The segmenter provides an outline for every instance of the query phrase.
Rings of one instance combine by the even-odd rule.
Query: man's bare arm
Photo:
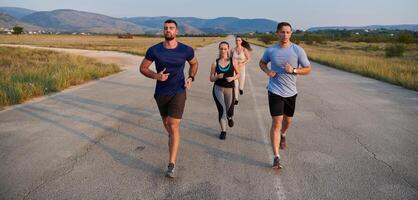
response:
[[[165,81],[168,79],[169,73],[164,73],[165,71],[165,69],[163,70],[159,73],[157,73],[149,69],[152,63],[153,62],[147,59],[145,57],[139,67],[140,69],[140,73],[147,77],[152,79],[156,79],[160,81]]]
[[[188,62],[190,66],[189,71],[189,76],[195,77],[196,73],[197,75],[198,66],[198,62],[195,56],[194,58],[189,61]]]
[[[262,60],[260,60],[259,65],[260,69],[264,72],[270,77],[272,77],[276,76],[276,72],[272,71],[273,70],[268,69],[267,64],[268,63],[266,63]]]

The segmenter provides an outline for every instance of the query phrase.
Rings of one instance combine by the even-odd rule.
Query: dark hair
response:
[[[291,28],[293,27],[289,24],[291,23],[286,22],[282,22],[278,24],[277,27],[276,32],[277,32],[284,26],[289,26]]]
[[[241,38],[242,41],[241,46],[242,46],[247,49],[247,50],[252,51],[252,49],[249,43],[240,36],[238,35],[237,34],[236,38]]]
[[[219,44],[219,48],[222,44],[226,44],[229,48],[229,43],[225,41],[221,41]]]
[[[221,41],[218,46],[219,49],[222,44],[226,44],[228,47],[229,48],[230,47],[228,42],[224,41]],[[217,59],[217,62],[220,58],[220,53]],[[228,57],[230,57],[230,53],[228,50]]]
[[[177,22],[175,20],[171,19],[167,19],[164,23],[164,24],[169,23],[174,23],[177,28]]]

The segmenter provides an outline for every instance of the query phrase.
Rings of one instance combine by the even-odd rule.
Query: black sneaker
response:
[[[232,118],[233,117],[228,117],[228,125],[229,127],[233,127],[234,126],[234,122]]]
[[[239,90],[240,95],[243,95],[243,90]]]
[[[226,139],[226,132],[224,131],[223,130],[219,136],[219,139],[224,140]]]
[[[174,163],[169,163],[168,168],[167,166],[167,171],[165,172],[165,176],[168,178],[172,178],[176,177],[174,175]]]
[[[273,161],[273,165],[272,168],[275,169],[282,169],[283,168],[281,164],[280,163],[280,158],[276,156]]]
[[[238,100],[235,100],[234,103],[234,105],[238,105]]]

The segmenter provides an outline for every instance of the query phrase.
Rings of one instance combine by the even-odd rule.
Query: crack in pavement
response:
[[[372,154],[373,158],[378,161],[379,161],[388,167],[391,171],[391,172],[395,174],[405,182],[408,186],[412,188],[416,191],[418,190],[402,176],[398,173],[395,170],[391,165],[383,160],[379,159],[375,153],[368,148],[367,147],[366,145],[361,142],[359,137],[355,135],[353,135],[356,139],[357,143],[365,149],[369,154]]]
[[[40,189],[47,184],[53,181],[65,176],[73,171],[76,164],[92,150],[95,145],[96,145],[106,137],[112,135],[117,135],[115,134],[111,132],[111,133],[101,135],[94,139],[86,146],[84,151],[81,153],[75,154],[77,155],[70,159],[70,161],[64,163],[55,170],[47,174],[51,174],[42,176],[47,178],[41,178],[41,183],[39,184],[24,195],[23,200],[28,199],[28,198],[30,194],[35,192]],[[118,123],[118,132],[121,125],[122,124]]]
[[[357,143],[366,151],[376,160],[382,163],[391,170],[392,174],[393,173],[402,180],[410,187],[417,191],[417,189],[405,178],[400,174],[396,172],[396,170],[388,163],[383,160],[378,158],[377,154],[372,151],[362,142],[361,143],[360,137],[350,130],[351,134],[346,132],[346,130],[336,126],[328,120],[325,116],[325,112],[320,112],[320,114],[317,112],[313,112],[316,116],[327,124],[332,128],[340,131],[344,134],[351,137],[354,137]],[[316,95],[313,94],[309,94],[320,100],[320,104],[325,105],[324,101]],[[362,108],[366,109],[368,108],[364,107]]]
[[[377,154],[372,151],[362,142],[361,143],[360,137],[350,130],[351,134],[346,132],[347,131],[339,127],[337,127],[332,123],[325,117],[321,115],[316,114],[316,112],[314,112],[316,116],[320,118],[322,120],[332,128],[340,131],[344,134],[350,137],[354,137],[357,143],[365,150],[376,160],[382,163],[390,169],[392,173],[393,173],[399,177],[401,179],[410,187],[416,191],[418,190],[401,175],[402,174],[397,173],[395,169],[388,163],[378,158]]]

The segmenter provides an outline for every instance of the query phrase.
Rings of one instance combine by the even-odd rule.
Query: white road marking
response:
[[[254,102],[257,118],[259,129],[262,134],[265,144],[270,144],[270,141],[265,137],[268,133],[263,123],[259,109],[255,94],[253,85],[252,80],[249,73],[245,74],[248,78],[248,80],[249,86],[251,90],[251,95]],[[278,199],[286,199],[281,181],[279,177],[275,177],[273,178],[276,191],[276,192]],[[270,148],[270,146],[266,145],[264,145],[265,148],[268,155],[269,160],[273,158],[273,154]]]

